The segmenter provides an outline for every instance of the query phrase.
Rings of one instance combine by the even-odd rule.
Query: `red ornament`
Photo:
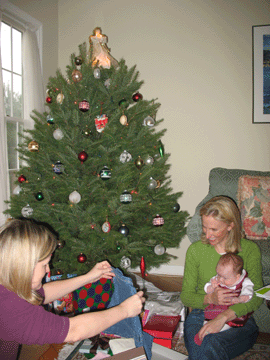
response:
[[[81,162],[82,163],[86,161],[88,157],[88,154],[84,151],[83,151],[79,153],[78,158]]]
[[[50,104],[52,103],[52,97],[48,96],[47,98],[46,96],[46,102]]]
[[[80,263],[84,263],[87,259],[86,255],[82,253],[78,255],[77,258],[78,262]]]
[[[24,175],[20,175],[18,178],[18,180],[20,183],[24,183],[22,182],[26,181],[26,177]]]
[[[145,275],[145,265],[144,258],[142,255],[140,264],[141,274],[144,279]]]
[[[164,220],[158,213],[155,218],[153,220],[153,225],[159,227],[157,226],[162,226],[164,224]]]
[[[137,93],[135,93],[132,97],[132,98],[134,102],[138,102],[138,101],[143,99],[142,93],[141,95],[138,91]]]
[[[88,101],[86,100],[84,100],[80,102],[79,105],[79,109],[83,112],[87,112],[89,110],[90,106]]]

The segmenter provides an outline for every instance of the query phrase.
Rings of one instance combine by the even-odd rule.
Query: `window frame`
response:
[[[4,6],[4,9],[2,9],[2,17],[1,21],[11,26],[22,33],[22,43],[23,41],[24,32],[27,28],[36,33],[41,67],[41,71],[43,71],[42,64],[42,57],[43,29],[42,23],[37,20],[14,5],[7,1]],[[24,85],[24,78],[23,80],[24,74],[23,63],[22,64],[22,96],[23,100],[22,107],[22,116],[21,118],[14,116],[7,116],[4,110],[4,124],[6,136],[7,139],[8,124],[16,124],[16,142],[18,146],[20,140],[19,135],[22,131],[24,124],[27,128],[27,117],[30,115],[25,113]],[[18,155],[16,158],[16,168],[9,168],[9,160],[7,157],[7,167],[6,171],[7,187],[7,198],[9,199],[14,190],[14,182],[15,178],[14,174],[19,170],[21,163]],[[7,155],[8,157],[8,145],[6,148]],[[2,72],[2,64],[0,64],[1,70]],[[21,61],[23,62],[23,56]],[[13,100],[11,99],[11,105]]]

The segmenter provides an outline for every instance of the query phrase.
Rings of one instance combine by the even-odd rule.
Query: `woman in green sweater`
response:
[[[202,221],[202,235],[201,240],[191,245],[187,250],[181,299],[185,306],[193,309],[187,318],[185,324],[184,339],[189,355],[189,360],[227,360],[232,359],[250,349],[254,344],[258,335],[258,328],[252,316],[243,327],[236,327],[220,332],[225,323],[255,310],[261,305],[263,300],[255,295],[248,303],[232,305],[231,300],[234,294],[230,294],[230,289],[218,288],[211,294],[206,294],[204,290],[205,283],[215,275],[217,264],[220,256],[228,252],[237,253],[244,260],[244,268],[247,272],[249,277],[254,284],[254,290],[263,286],[262,278],[261,255],[258,246],[253,242],[242,238],[240,213],[234,201],[226,196],[217,196],[208,201],[200,210]],[[210,304],[230,306],[214,319],[209,321],[204,325],[204,310]],[[197,332],[202,343],[200,347],[194,342],[194,338]]]

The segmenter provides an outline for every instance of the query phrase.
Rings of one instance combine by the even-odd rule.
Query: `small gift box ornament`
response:
[[[108,122],[108,118],[104,113],[103,115],[97,116],[95,119],[95,123],[96,129],[99,133],[103,132],[103,129],[104,131],[106,125]]]

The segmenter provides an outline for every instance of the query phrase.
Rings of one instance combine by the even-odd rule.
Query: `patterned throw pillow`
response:
[[[238,183],[238,204],[241,214],[243,228],[247,239],[254,240],[263,240],[270,237],[270,177],[262,176],[252,176],[246,175],[240,177]]]
[[[99,310],[107,308],[111,299],[113,292],[114,288],[113,283],[110,279],[101,278],[101,279],[95,282],[86,285],[78,289],[73,292],[73,306],[76,314],[84,312]]]

